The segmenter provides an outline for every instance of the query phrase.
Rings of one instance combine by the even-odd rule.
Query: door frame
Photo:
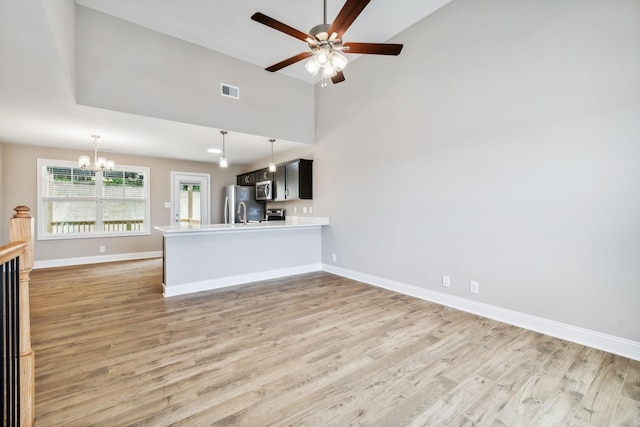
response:
[[[210,193],[210,174],[204,173],[170,171],[171,187],[171,200],[170,225],[176,225],[176,214],[179,210],[176,211],[176,194],[180,194],[179,185],[182,183],[196,184],[200,185],[201,220],[201,224],[206,224],[210,223],[211,212]],[[206,191],[202,191],[204,186]]]

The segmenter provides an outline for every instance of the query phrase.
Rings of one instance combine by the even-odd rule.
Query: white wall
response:
[[[393,39],[406,45],[398,58],[366,56],[345,68],[346,83],[317,90],[317,142],[314,165],[316,175],[315,214],[331,217],[331,226],[323,233],[323,262],[349,270],[453,295],[640,342],[640,50],[640,2],[633,0],[536,1],[456,0]],[[470,279],[480,281],[480,295],[472,296],[468,291]],[[453,286],[445,291],[440,285],[443,273],[451,276]]]
[[[71,93],[75,93],[75,16],[76,4],[74,0],[51,0],[42,3],[46,12],[48,21],[56,44],[56,49],[68,77],[68,86]]]
[[[170,202],[171,183],[170,172],[175,171],[211,174],[211,222],[216,223],[222,222],[223,198],[223,187],[235,182],[237,174],[241,171],[240,166],[231,166],[227,169],[222,169],[215,163],[196,162],[124,155],[113,152],[108,156],[119,164],[150,167],[151,234],[147,236],[113,237],[35,241],[35,261],[51,261],[105,255],[109,256],[126,254],[162,251],[162,233],[152,227],[171,225],[170,208],[164,208],[164,202]],[[34,146],[10,144],[0,144],[3,153],[0,157],[0,173],[0,199],[2,203],[0,217],[3,243],[8,242],[8,225],[15,206],[22,205],[30,206],[33,217],[38,217],[37,184],[37,158],[68,160],[75,159],[80,154],[76,151]],[[99,246],[106,246],[106,254],[99,254]],[[7,177],[21,177],[16,179]]]
[[[182,122],[255,135],[268,135],[273,138],[310,144],[314,142],[315,135],[313,86],[280,74],[265,72],[262,68],[139,26],[78,5],[76,12],[76,78],[77,100],[79,104]],[[220,95],[221,82],[240,87],[240,100],[234,100]]]

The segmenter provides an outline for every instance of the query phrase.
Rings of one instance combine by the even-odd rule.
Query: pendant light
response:
[[[220,132],[222,135],[223,142],[222,155],[219,160],[219,166],[222,168],[227,168],[228,166],[228,160],[226,156],[225,136],[228,132],[225,130],[221,130]]]
[[[85,155],[79,157],[78,161],[79,167],[83,170],[92,169],[96,172],[101,171],[113,171],[115,167],[115,162],[104,157],[98,157],[98,140],[100,137],[100,135],[90,135],[93,139],[94,159],[94,163],[92,168],[90,157]]]
[[[268,166],[269,172],[276,172],[276,166],[273,159],[273,145],[275,141],[275,139],[269,139],[269,140],[271,144],[271,161]]]

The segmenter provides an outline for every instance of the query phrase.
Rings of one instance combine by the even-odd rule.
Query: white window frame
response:
[[[170,197],[171,202],[170,223],[174,225],[180,225],[179,219],[180,207],[179,209],[180,199],[180,195],[179,186],[182,181],[197,183],[204,187],[204,192],[201,188],[201,224],[210,224],[211,209],[211,205],[209,201],[210,188],[211,184],[210,179],[210,174],[204,173],[170,171],[171,186]],[[178,213],[178,219],[176,216]]]
[[[55,198],[43,197],[43,168],[47,166],[78,168],[78,163],[71,161],[47,159],[43,159],[37,158],[37,189],[38,205],[37,216],[38,220],[37,235],[37,240],[59,240],[92,238],[113,237],[125,237],[150,235],[152,226],[151,222],[150,205],[150,168],[142,166],[116,165],[114,171],[119,171],[136,172],[144,175],[145,179],[145,190],[144,199],[139,199],[145,203],[144,213],[145,212],[144,224],[145,229],[140,231],[114,232],[95,232],[85,233],[51,234],[47,233],[46,203],[51,200],[68,201],[79,201],[81,200],[70,198]],[[96,172],[96,192],[97,196],[94,198],[82,198],[81,201],[90,202],[96,202],[97,206],[96,216],[96,221],[102,221],[102,202],[115,200],[108,198],[102,198],[102,172]]]

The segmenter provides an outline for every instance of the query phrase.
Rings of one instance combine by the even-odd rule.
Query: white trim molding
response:
[[[128,253],[83,257],[60,259],[34,261],[34,269],[60,267],[110,262],[132,260],[155,258],[162,258],[164,252],[160,251],[153,251],[149,252]]]
[[[163,293],[164,297],[169,297],[197,292],[206,291],[255,282],[280,278],[295,275],[313,272],[322,270],[322,265],[319,263],[286,268],[278,269],[226,277],[168,286],[163,283]]]
[[[558,338],[605,351],[640,361],[640,342],[630,340],[547,319],[487,304],[449,295],[386,279],[322,263],[322,270],[331,273],[403,294],[450,307]]]

